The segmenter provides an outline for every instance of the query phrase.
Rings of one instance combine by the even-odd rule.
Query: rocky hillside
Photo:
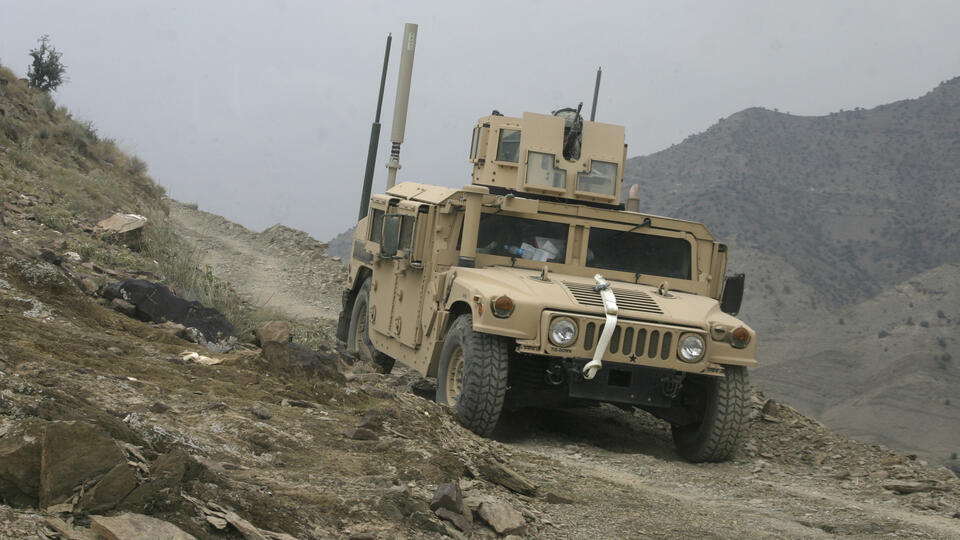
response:
[[[960,360],[957,356],[960,325],[960,263],[941,265],[901,283],[858,305],[840,310],[828,317],[813,319],[774,334],[764,341],[764,366],[754,372],[761,385],[773,395],[789,397],[791,403],[834,428],[867,442],[877,442],[960,468],[956,456],[960,449]]]
[[[820,117],[803,117],[757,108],[741,111],[663,151],[628,161],[623,189],[639,183],[642,210],[703,221],[732,247],[732,269],[748,272],[745,317],[762,329],[824,313],[873,296],[891,286],[944,263],[960,261],[960,83],[960,78],[945,82],[925,96],[865,110],[844,111]]]

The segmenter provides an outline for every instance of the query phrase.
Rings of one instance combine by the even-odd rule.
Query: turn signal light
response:
[[[515,306],[514,302],[510,297],[503,295],[492,300],[491,305],[494,315],[499,318],[507,318],[513,313]]]
[[[732,332],[731,339],[731,343],[734,347],[739,348],[745,348],[749,343],[751,338],[751,334],[746,328],[742,327],[738,327]]]

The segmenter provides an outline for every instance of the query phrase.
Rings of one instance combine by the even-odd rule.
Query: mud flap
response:
[[[343,291],[342,296],[342,308],[338,320],[338,324],[336,333],[336,337],[340,342],[345,344],[347,340],[351,315],[353,307],[354,294],[350,291]]]

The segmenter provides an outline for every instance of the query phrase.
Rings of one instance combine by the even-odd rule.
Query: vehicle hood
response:
[[[540,271],[525,268],[499,267],[457,268],[455,282],[488,300],[503,295],[511,296],[519,309],[535,309],[564,311],[602,316],[604,311],[600,294],[592,289],[597,282],[592,278],[550,272],[547,281],[542,281]],[[638,320],[698,328],[706,330],[708,322],[717,322],[727,324],[740,324],[738,320],[720,311],[718,302],[712,298],[675,291],[668,291],[666,295],[659,294],[658,289],[645,285],[615,281],[610,282],[618,303],[619,317],[623,319]]]

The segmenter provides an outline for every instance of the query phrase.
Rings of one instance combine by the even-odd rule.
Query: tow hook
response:
[[[599,292],[602,300],[605,313],[606,321],[597,344],[592,360],[585,365],[582,370],[584,379],[592,380],[602,366],[602,356],[609,346],[614,331],[616,327],[618,316],[618,309],[615,296],[608,282],[603,278],[601,274],[596,274],[594,277],[596,284],[593,289]]]
[[[562,385],[566,378],[566,374],[564,366],[558,362],[553,364],[546,370],[544,379],[546,383],[551,386],[557,386]]]
[[[660,380],[661,384],[661,390],[664,395],[669,398],[675,398],[680,395],[684,378],[684,374],[681,372],[677,372],[664,377]]]

